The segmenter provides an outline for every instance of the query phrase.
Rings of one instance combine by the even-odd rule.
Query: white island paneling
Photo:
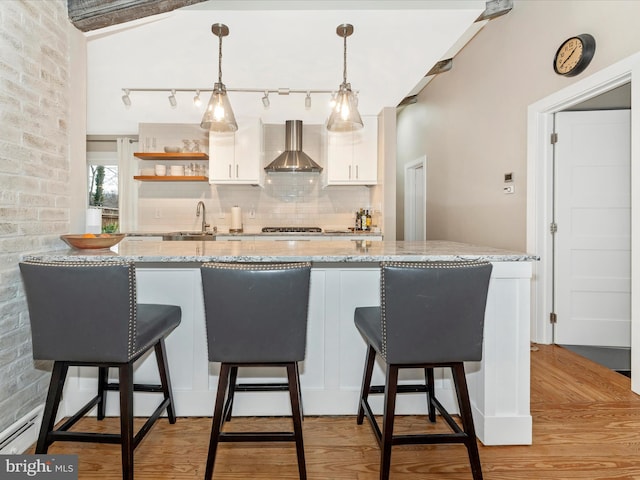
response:
[[[379,305],[379,269],[376,259],[413,261],[470,258],[488,259],[494,265],[489,290],[485,320],[484,360],[466,364],[477,435],[485,445],[530,444],[532,440],[532,423],[529,408],[530,373],[529,344],[531,256],[447,242],[424,242],[413,244],[398,242],[373,242],[365,248],[349,242],[305,242],[276,245],[283,242],[205,242],[134,242],[120,246],[120,252],[84,254],[76,252],[49,254],[48,259],[98,260],[114,256],[137,261],[138,301],[142,303],[163,303],[181,305],[183,322],[166,340],[177,416],[211,416],[217,383],[218,365],[208,361],[199,263],[212,260],[259,261],[313,260],[306,358],[301,365],[301,381],[305,415],[352,415],[356,414],[366,347],[352,321],[356,306]],[[256,393],[238,393],[234,406],[234,415],[278,415],[291,413],[285,392],[260,392]],[[70,413],[94,395],[96,382],[94,368],[71,369],[64,397],[66,414]],[[446,407],[456,411],[450,373],[438,370],[435,390]],[[425,413],[426,409],[424,394],[402,395],[397,402],[397,414]],[[158,382],[154,356],[150,355],[136,367],[136,382]],[[249,369],[240,370],[240,379],[255,382],[284,378],[284,371],[275,368],[267,372]],[[145,416],[157,405],[157,394],[136,393],[134,414]],[[404,371],[400,381],[423,380],[423,372],[419,369]],[[110,391],[106,413],[116,415],[118,406],[117,394]],[[383,383],[383,372],[378,364],[373,382]],[[381,414],[381,395],[371,405]]]

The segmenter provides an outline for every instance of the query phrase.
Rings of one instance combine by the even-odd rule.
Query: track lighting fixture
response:
[[[336,92],[331,90],[309,89],[269,88],[240,88],[236,89],[232,88],[226,89],[225,87],[225,92],[252,93],[262,93],[261,101],[265,109],[270,107],[270,95],[287,96],[293,94],[301,94],[305,95],[304,105],[306,109],[310,109],[312,105],[311,94],[331,94],[331,109],[336,103]],[[158,88],[122,88],[123,93],[122,100],[127,108],[131,105],[130,93],[135,92],[158,92],[163,93],[169,91],[170,94],[168,98],[170,103],[173,108],[177,108],[177,103],[176,92],[195,92],[193,99],[193,103],[197,108],[202,105],[201,93],[216,91],[205,88],[173,88],[162,87]],[[353,92],[354,101],[357,106],[357,101],[356,92]]]
[[[229,28],[223,24],[217,23],[212,25],[212,33],[217,36],[219,40],[218,59],[218,81],[214,84],[214,88],[201,123],[201,128],[216,132],[235,132],[238,128],[229,100],[225,86],[222,82],[222,71],[221,67],[222,51],[222,38],[229,34]]]
[[[264,109],[270,108],[270,93],[281,95],[300,94],[305,94],[304,106],[308,111],[312,106],[311,94],[331,94],[331,111],[326,127],[329,131],[349,131],[363,128],[363,123],[357,108],[358,104],[357,92],[352,91],[351,86],[347,79],[347,38],[354,32],[354,27],[350,24],[339,25],[336,29],[337,35],[343,38],[343,55],[344,59],[343,80],[339,87],[338,91],[313,89],[295,90],[287,88],[231,88],[227,89],[222,80],[222,38],[229,35],[229,29],[225,24],[217,23],[211,26],[212,33],[218,37],[218,77],[212,89],[202,88],[182,88],[170,89],[169,101],[172,108],[177,108],[176,92],[195,92],[193,102],[196,107],[202,106],[200,92],[212,92],[200,125],[203,129],[207,129],[214,132],[235,132],[238,128],[233,111],[231,107],[227,92],[258,93],[263,93],[261,99]],[[130,92],[166,92],[168,88],[123,88],[124,95],[120,98],[127,109],[131,106]]]
[[[129,108],[131,105],[131,100],[129,94],[129,89],[124,89],[124,93],[126,93],[122,96],[122,100],[126,108]]]
[[[336,31],[337,35],[343,37],[344,49],[344,58],[343,81],[339,88],[336,98],[336,102],[329,117],[326,128],[330,131],[352,131],[363,127],[363,123],[357,108],[357,99],[351,89],[351,85],[347,81],[347,37],[353,33],[354,29],[351,24],[342,24],[337,27]]]
[[[177,104],[177,101],[175,95],[175,90],[171,90],[171,92],[168,98],[170,104],[172,108],[176,108]]]

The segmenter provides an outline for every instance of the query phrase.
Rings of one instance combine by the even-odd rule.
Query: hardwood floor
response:
[[[479,445],[485,480],[608,479],[640,479],[640,397],[630,391],[630,379],[596,364],[560,347],[539,345],[531,353],[531,410],[533,418],[533,446],[484,447]],[[378,480],[379,450],[368,424],[356,425],[354,417],[306,417],[303,423],[308,480]],[[179,418],[175,425],[169,425],[165,418],[159,421],[135,452],[136,480],[203,479],[211,418]],[[213,478],[220,480],[245,480],[298,479],[295,448],[292,444],[221,444]],[[472,480],[464,446],[394,446],[392,457],[391,480]],[[79,457],[79,479],[120,479],[120,446],[58,442],[52,445],[50,453],[77,453]],[[290,428],[289,419],[235,418],[225,428],[233,429]],[[117,418],[100,422],[88,417],[77,428],[117,431]],[[398,429],[433,428],[421,417],[398,417]]]

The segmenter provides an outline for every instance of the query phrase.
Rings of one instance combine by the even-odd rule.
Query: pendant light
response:
[[[357,99],[351,89],[351,85],[347,81],[347,37],[353,33],[354,27],[350,24],[342,24],[337,27],[336,31],[337,35],[343,37],[344,41],[344,60],[343,81],[335,98],[335,104],[329,117],[326,128],[330,131],[341,132],[356,130],[363,127],[363,123],[360,115],[357,109]]]
[[[238,128],[228,97],[225,86],[222,82],[222,72],[221,68],[222,50],[222,37],[229,35],[229,28],[223,24],[217,23],[212,25],[212,33],[219,38],[218,81],[214,84],[214,88],[201,123],[201,128],[216,132],[235,132]]]

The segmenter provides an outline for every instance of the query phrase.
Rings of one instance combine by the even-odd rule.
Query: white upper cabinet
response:
[[[257,185],[262,183],[263,174],[262,167],[263,144],[262,139],[262,124],[259,118],[238,118],[238,130],[233,133],[227,133],[221,134],[210,132],[209,147],[209,183],[214,184],[248,184]]]
[[[377,145],[377,116],[362,117],[365,128],[351,132],[327,132],[327,155],[325,185],[372,185],[377,183],[378,158]]]

